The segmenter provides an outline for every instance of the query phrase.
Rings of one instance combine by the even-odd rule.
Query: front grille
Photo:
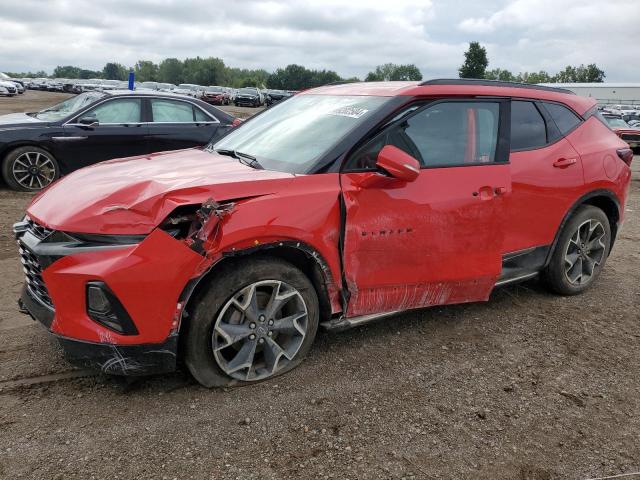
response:
[[[19,251],[23,268],[27,288],[33,296],[49,307],[53,309],[53,304],[50,297],[42,276],[42,268],[37,256],[31,251],[21,242],[19,242]]]
[[[640,134],[622,134],[621,137],[623,140],[640,141]]]

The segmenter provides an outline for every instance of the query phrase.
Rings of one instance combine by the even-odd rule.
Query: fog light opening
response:
[[[104,282],[97,281],[87,282],[86,293],[86,299],[87,315],[93,320],[101,325],[122,335],[137,335],[138,331],[131,318],[116,296]]]

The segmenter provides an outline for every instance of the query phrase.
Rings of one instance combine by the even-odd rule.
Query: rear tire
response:
[[[581,293],[587,289],[595,282],[604,266],[609,253],[611,238],[611,230],[608,218],[604,212],[595,206],[583,205],[573,214],[562,230],[549,264],[543,272],[543,278],[548,287],[553,291],[562,295],[575,295]]]
[[[317,294],[312,284],[305,274],[291,264],[281,259],[266,257],[253,257],[225,265],[207,283],[199,295],[195,298],[185,340],[185,362],[192,375],[199,383],[208,388],[254,383],[286,373],[300,364],[309,351],[316,335],[319,321],[319,308]]]
[[[60,171],[58,163],[52,154],[38,147],[32,146],[26,146],[17,148],[8,153],[2,163],[2,175],[6,183],[11,189],[19,191],[33,192],[38,191],[47,186],[57,179],[60,175]]]

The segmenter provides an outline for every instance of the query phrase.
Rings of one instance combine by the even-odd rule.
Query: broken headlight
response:
[[[197,217],[197,212],[201,205],[187,205],[176,208],[158,227],[176,239],[184,239],[188,237],[194,222]]]
[[[176,208],[158,227],[177,239],[184,239],[191,248],[202,254],[202,244],[212,236],[216,227],[221,219],[233,209],[235,204],[232,202],[221,204],[210,199],[199,205],[187,205]]]

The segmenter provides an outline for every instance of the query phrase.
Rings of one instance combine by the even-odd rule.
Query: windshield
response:
[[[308,173],[316,162],[350,132],[360,125],[387,101],[389,97],[359,96],[334,96],[309,94],[294,97],[271,108],[232,132],[214,145],[209,145],[208,150],[235,152],[255,158],[264,169],[295,173]]]
[[[254,95],[257,94],[257,89],[251,88],[241,88],[238,93],[243,94],[250,94]]]
[[[623,119],[615,117],[605,117],[605,118],[607,122],[611,127],[628,128],[629,126]]]
[[[83,93],[62,102],[58,104],[43,110],[36,113],[35,117],[42,120],[52,121],[59,120],[69,115],[94,102],[105,95],[101,92],[93,91]]]
[[[208,92],[223,92],[223,89],[220,87],[209,87],[205,90]]]

